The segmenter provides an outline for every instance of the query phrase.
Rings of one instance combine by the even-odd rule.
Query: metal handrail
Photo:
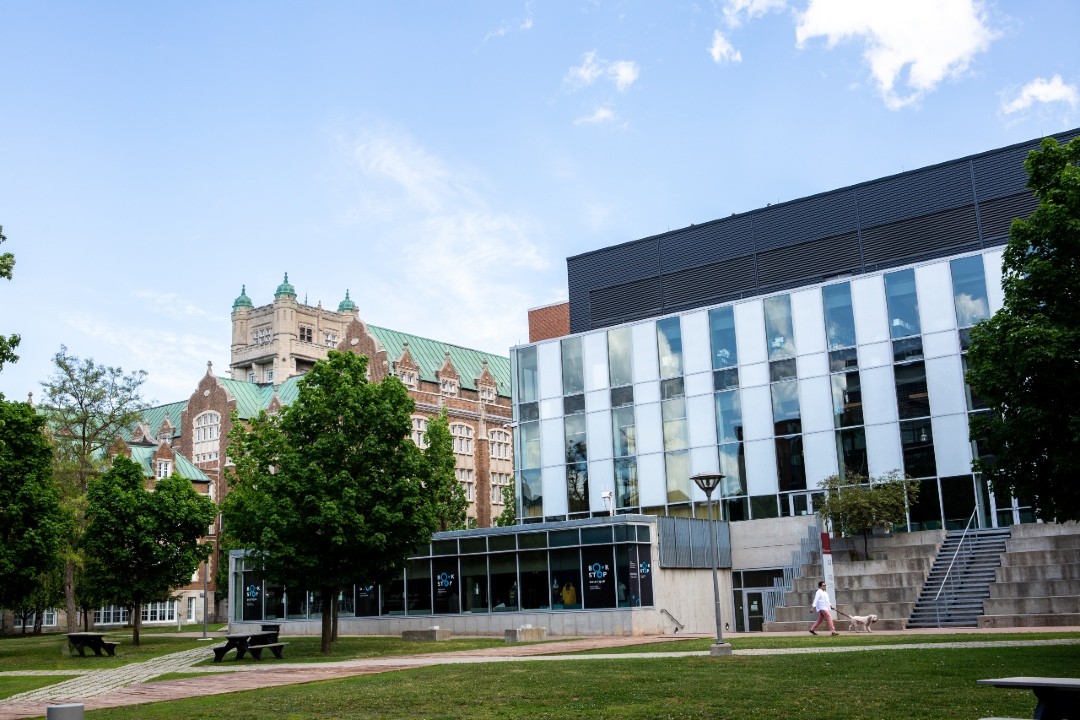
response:
[[[775,621],[775,608],[784,606],[784,595],[793,589],[793,580],[802,576],[803,566],[807,564],[812,553],[821,549],[820,529],[816,526],[807,528],[807,537],[801,538],[799,549],[792,552],[791,562],[783,568],[783,579],[777,578],[773,579],[773,589],[763,592],[763,622],[769,622]]]
[[[945,575],[942,579],[937,593],[934,598],[934,604],[938,627],[941,627],[941,609],[939,601],[940,597],[948,582],[957,558],[964,545],[969,530],[976,517],[978,509],[977,506],[973,511],[966,525],[956,549],[953,554]],[[955,584],[955,577],[952,582]]]

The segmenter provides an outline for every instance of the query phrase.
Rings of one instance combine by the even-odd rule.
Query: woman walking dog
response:
[[[815,595],[812,607],[818,614],[816,621],[808,631],[813,635],[817,635],[816,629],[823,622],[827,622],[832,636],[840,634],[835,629],[833,618],[829,612],[830,608],[835,610],[830,601],[826,588],[826,583],[822,581],[818,583],[818,589]]]

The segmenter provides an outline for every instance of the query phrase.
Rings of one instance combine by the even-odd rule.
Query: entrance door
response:
[[[744,619],[743,626],[750,632],[761,632],[763,628],[764,614],[764,608],[763,593],[759,591],[747,590],[743,590],[743,607]]]

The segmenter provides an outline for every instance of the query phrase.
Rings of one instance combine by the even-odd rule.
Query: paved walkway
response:
[[[0,672],[0,676],[79,675],[67,680],[0,700],[0,720],[18,720],[43,716],[47,706],[68,703],[80,703],[88,710],[251,690],[443,664],[536,661],[580,661],[653,657],[679,657],[708,655],[707,651],[685,652],[663,652],[572,655],[568,653],[689,639],[685,634],[650,637],[596,637],[529,645],[512,645],[477,650],[317,663],[297,663],[225,664],[194,667],[195,663],[206,660],[212,645],[205,646],[107,670],[69,671],[18,671]],[[1025,640],[895,644],[889,645],[829,646],[827,637],[822,643],[803,648],[734,650],[735,655],[744,656],[884,650],[1080,644],[1080,640]],[[200,677],[153,682],[148,681],[165,673],[201,673]],[[1037,628],[1043,631],[1075,631],[1079,628]],[[937,634],[945,631],[931,633],[903,631],[907,634]],[[1020,632],[1024,629],[1006,629],[1002,632]]]

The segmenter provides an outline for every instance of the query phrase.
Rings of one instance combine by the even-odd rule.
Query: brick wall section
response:
[[[544,340],[562,337],[570,334],[570,323],[569,302],[532,309],[528,310],[529,332],[529,342],[534,343]]]

